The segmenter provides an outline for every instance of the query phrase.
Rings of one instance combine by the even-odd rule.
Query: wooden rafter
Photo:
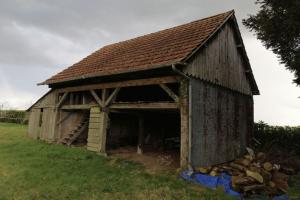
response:
[[[61,93],[62,92],[67,92],[84,91],[94,89],[104,89],[115,88],[130,87],[139,86],[150,85],[154,85],[164,83],[175,83],[180,81],[182,79],[178,76],[165,76],[163,77],[151,78],[143,79],[131,80],[115,82],[105,83],[94,84],[79,86],[68,87],[59,89],[57,91]]]
[[[94,90],[89,90],[91,94],[99,105],[101,107],[103,107],[103,102],[98,96]]]
[[[57,105],[57,108],[60,108],[62,104],[66,99],[69,93],[70,92],[65,92],[62,97],[59,101]]]
[[[163,84],[159,84],[162,89],[176,102],[180,101],[179,100],[179,97],[165,84],[161,83]]]
[[[114,89],[114,91],[112,93],[105,102],[104,107],[110,106],[108,105],[111,104],[113,102],[117,95],[120,89],[121,88],[118,88]]]

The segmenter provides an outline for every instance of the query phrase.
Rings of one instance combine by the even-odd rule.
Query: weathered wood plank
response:
[[[103,102],[99,97],[94,90],[90,89],[92,90],[89,90],[91,94],[99,105],[100,106],[102,107],[103,106]]]
[[[187,74],[210,82],[239,92],[251,96],[252,94],[250,82],[251,81],[246,75],[249,68],[247,63],[243,57],[243,54],[235,46],[241,42],[236,40],[234,29],[230,24],[226,24],[223,28],[217,35],[215,39],[208,43],[208,46],[199,52],[183,70]]]
[[[98,143],[89,142],[88,145],[88,147],[99,149],[100,148],[100,144]]]
[[[158,102],[156,103],[114,103],[109,107],[112,109],[178,109],[179,107],[180,106],[176,103]]]
[[[90,117],[89,127],[88,136],[88,142],[87,147],[88,145],[88,150],[95,151],[102,153],[106,153],[106,136],[108,120],[108,113],[104,112],[99,112],[101,108],[97,107],[93,107],[92,109],[91,107],[90,115],[97,116],[96,118],[94,117]]]
[[[57,90],[59,93],[66,92],[84,91],[88,90],[97,89],[119,88],[126,87],[141,86],[148,85],[152,85],[164,83],[173,83],[178,82],[182,79],[178,76],[163,76],[165,77],[150,78],[146,79],[142,79],[123,81],[115,82],[103,83],[87,85],[82,86],[78,86],[62,88]]]
[[[37,139],[39,138],[39,134],[40,128],[39,126],[41,113],[41,109],[37,109],[33,108],[34,109],[31,109],[29,116],[28,131],[28,135],[30,138]]]
[[[180,165],[181,167],[185,167],[188,165],[189,151],[189,114],[188,97],[189,99],[188,92],[188,82],[185,80],[183,80],[180,84],[180,108],[181,128],[181,133],[180,157]]]
[[[87,146],[87,150],[92,151],[99,152],[99,148],[98,148]]]
[[[104,125],[101,123],[90,123],[89,126],[90,129],[99,129]]]
[[[117,88],[115,89],[114,90],[112,94],[111,94],[105,102],[104,107],[110,106],[108,105],[111,104],[116,97],[120,89],[121,88]]]
[[[176,102],[180,101],[179,100],[179,97],[165,84],[159,84],[162,89]]]
[[[66,110],[74,110],[79,109],[77,110],[84,109],[91,109],[89,108],[94,107],[98,105],[96,104],[87,104],[83,105],[65,105],[61,106],[61,109]]]
[[[149,103],[141,102],[134,102],[130,103],[114,103],[109,106],[109,108],[114,109],[177,109],[179,108],[179,104],[178,103],[162,102]],[[93,107],[98,106],[95,104],[87,104],[83,105],[65,105],[61,107],[61,109],[66,110],[85,109],[90,109]],[[90,112],[93,113],[98,112],[96,111],[94,112]]]
[[[101,119],[100,117],[92,117],[91,115],[89,122],[92,123],[99,123]]]
[[[69,93],[70,92],[65,92],[62,97],[59,101],[57,105],[57,108],[60,108],[62,104],[66,99]]]

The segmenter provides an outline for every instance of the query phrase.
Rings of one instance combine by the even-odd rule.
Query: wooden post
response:
[[[87,149],[93,151],[100,153],[103,155],[106,155],[106,138],[108,123],[108,113],[101,111],[100,107],[99,106],[91,107],[90,114],[88,137]]]
[[[60,99],[56,98],[58,101],[54,109],[54,124],[53,122],[54,129],[53,127],[54,131],[54,141],[56,141],[60,139],[61,135],[60,126],[61,128],[61,126],[57,124],[61,117],[61,113],[60,108],[66,99],[67,99],[69,92],[65,92],[61,98]]]
[[[189,102],[188,99],[189,98],[188,93],[188,81],[186,80],[182,80],[180,83],[180,87],[179,91],[180,95],[180,108],[181,128],[181,132],[180,136],[181,140],[180,151],[180,165],[181,167],[185,167],[188,165],[189,143],[189,114],[188,107],[189,109],[188,102]]]
[[[102,129],[100,133],[101,142],[99,151],[101,154],[106,155],[106,143],[107,137],[108,121],[109,119],[108,112],[103,112],[103,122],[102,120],[103,125]]]
[[[137,116],[140,118],[138,118],[139,122],[139,127],[138,140],[137,153],[139,154],[143,154],[143,150],[144,138],[144,119],[142,115]]]
[[[70,93],[70,105],[73,105],[74,103],[74,97],[73,93]]]

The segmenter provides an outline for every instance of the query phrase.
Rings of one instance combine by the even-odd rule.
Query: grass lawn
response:
[[[69,148],[60,145],[48,144],[38,141],[32,140],[26,137],[26,126],[6,123],[0,123],[0,200],[11,200],[28,199],[32,200],[51,199],[80,199],[84,200],[103,199],[151,199],[155,200],[166,199],[231,199],[220,191],[214,191],[190,184],[178,179],[174,173],[164,173],[153,175],[146,172],[143,166],[127,161],[102,157],[92,152],[89,152],[82,148]]]

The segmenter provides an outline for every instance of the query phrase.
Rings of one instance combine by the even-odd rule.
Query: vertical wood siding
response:
[[[247,115],[252,115],[251,106],[253,97],[245,95],[196,79],[191,79],[192,89],[192,119],[191,158],[192,166],[208,166],[232,160],[241,154],[245,147],[247,137],[252,131],[250,127],[254,120]]]
[[[242,57],[238,50],[236,39],[235,39],[233,30],[230,24],[227,23],[214,39],[209,43],[207,47],[200,51],[193,59],[188,66],[183,69],[185,73],[194,77],[202,79],[210,82],[216,84],[223,86],[247,95],[252,95],[251,88],[245,72],[245,68]]]
[[[30,113],[29,116],[28,133],[28,135],[30,138],[37,139],[40,137],[39,132],[40,132],[40,128],[39,125],[40,121],[41,109],[33,108]]]
[[[40,140],[44,140],[50,142],[54,142],[56,138],[55,137],[55,129],[56,125],[55,118],[56,112],[55,107],[57,99],[57,94],[54,90],[41,99],[40,101],[31,108],[30,114],[28,131],[28,135],[34,137],[32,138],[37,138],[39,133]],[[39,124],[40,116],[42,121],[41,128],[39,128]],[[43,110],[44,111],[40,114],[41,110]]]

